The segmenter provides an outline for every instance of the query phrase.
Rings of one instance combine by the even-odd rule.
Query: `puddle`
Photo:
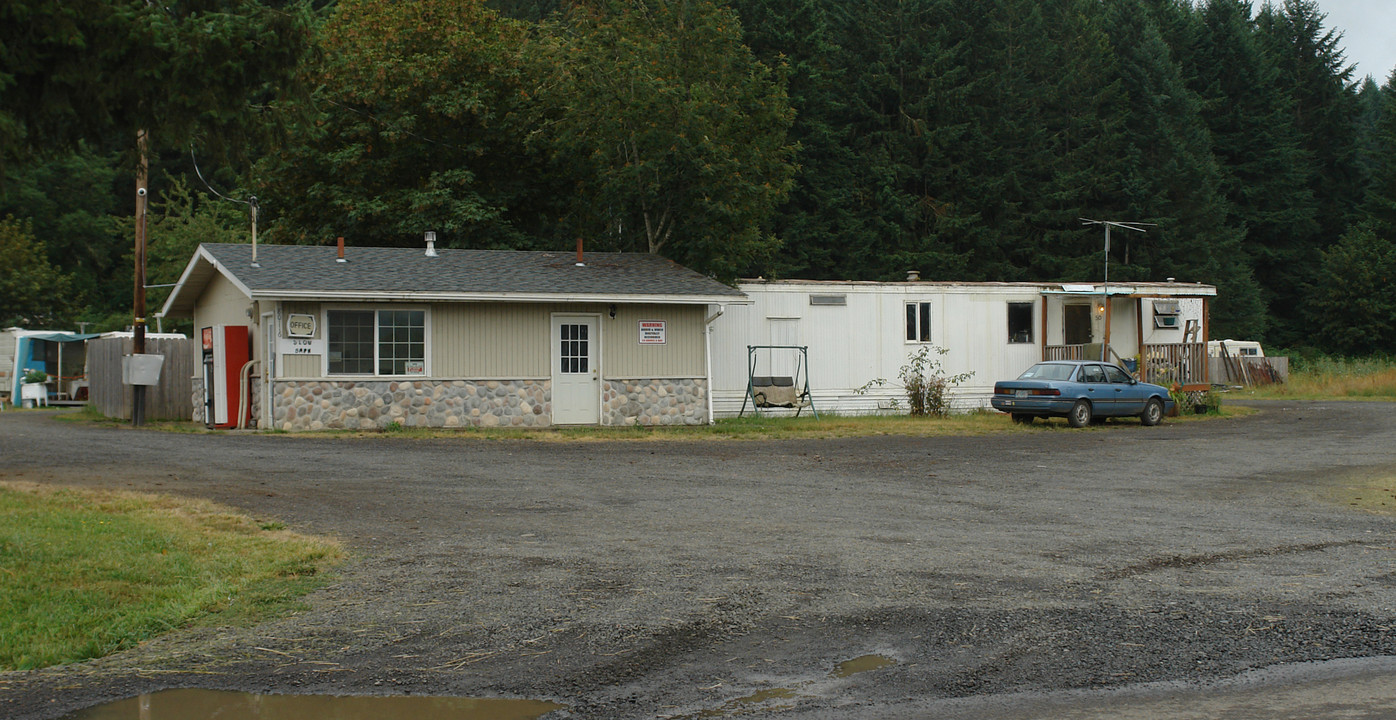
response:
[[[337,720],[532,720],[565,706],[546,701],[447,697],[394,697],[299,695],[270,695],[189,689],[158,692],[89,708],[67,716],[63,720],[249,720],[320,720],[328,717]]]
[[[693,715],[679,716],[686,719],[726,717],[756,712],[773,712],[792,709],[793,705],[770,702],[780,700],[794,700],[801,697],[800,689],[811,684],[807,682],[794,688],[784,688],[780,687],[759,691],[750,695],[729,700],[719,707],[703,711]],[[869,654],[841,662],[829,674],[829,678],[840,679],[847,678],[857,674],[876,670],[897,664],[896,660],[881,655]]]
[[[769,701],[797,698],[796,690],[785,688],[773,688],[754,693],[754,694],[730,700],[718,708],[703,711],[694,716],[688,717],[704,718],[722,717],[754,711],[753,706],[761,705],[761,711],[776,711],[789,709],[791,706],[775,704],[771,705],[763,705]]]
[[[835,678],[846,678],[856,674],[875,670],[896,664],[896,660],[883,656],[871,654],[841,662],[830,675]]]

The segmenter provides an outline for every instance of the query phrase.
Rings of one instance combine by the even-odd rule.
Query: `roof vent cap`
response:
[[[920,281],[920,275],[918,270],[909,270],[907,273],[907,282],[915,282]]]
[[[435,248],[436,234],[434,231],[426,231],[424,234],[426,244],[425,257],[438,257],[438,254]]]

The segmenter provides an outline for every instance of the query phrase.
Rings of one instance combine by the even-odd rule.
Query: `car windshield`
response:
[[[1031,367],[1020,375],[1018,379],[1059,380],[1068,380],[1077,366],[1069,364],[1041,363]]]

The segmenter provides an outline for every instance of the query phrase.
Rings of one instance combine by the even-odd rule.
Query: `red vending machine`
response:
[[[244,405],[242,399],[251,389],[242,386],[241,370],[251,357],[249,326],[233,325],[216,325],[202,329],[203,364],[205,419],[207,426],[213,428],[233,428],[238,425],[237,414]],[[243,421],[250,421],[251,405],[249,396]]]

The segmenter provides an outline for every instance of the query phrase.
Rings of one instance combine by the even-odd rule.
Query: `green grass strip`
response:
[[[338,543],[289,533],[277,523],[259,522],[205,501],[122,492],[66,489],[0,481],[0,670],[33,668],[76,662],[113,653],[168,631],[200,622],[246,623],[287,609],[294,600],[323,582],[321,572],[343,556]]]

